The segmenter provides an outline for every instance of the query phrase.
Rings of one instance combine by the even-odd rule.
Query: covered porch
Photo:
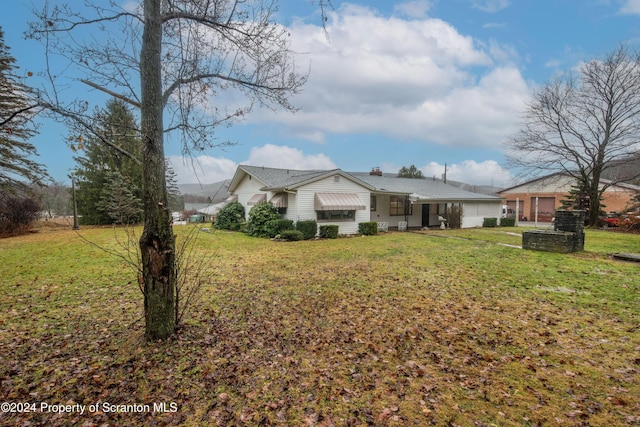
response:
[[[394,230],[398,230],[432,228],[440,228],[443,222],[441,219],[447,218],[452,206],[460,203],[448,201],[429,200],[410,193],[399,193],[377,192],[371,194],[370,215],[371,221],[387,224],[389,229]]]

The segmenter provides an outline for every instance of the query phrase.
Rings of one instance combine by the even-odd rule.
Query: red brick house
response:
[[[519,220],[534,220],[537,212],[537,220],[542,222],[549,221],[554,217],[555,210],[562,207],[562,201],[569,196],[571,188],[575,183],[575,179],[565,173],[556,173],[542,177],[499,191],[498,195],[504,199],[508,208],[518,212]],[[640,192],[640,186],[622,183],[613,184],[609,181],[602,179],[601,185],[612,184],[604,191],[602,203],[606,212],[622,212],[627,208],[631,199]]]

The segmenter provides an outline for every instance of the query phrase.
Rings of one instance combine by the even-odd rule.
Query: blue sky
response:
[[[167,143],[166,150],[181,183],[210,183],[231,177],[238,164],[305,169],[339,168],[349,171],[367,171],[376,166],[387,172],[397,172],[400,167],[415,164],[425,175],[441,177],[446,163],[448,179],[504,187],[511,185],[515,174],[504,165],[505,142],[518,128],[519,117],[532,90],[552,78],[555,73],[567,71],[588,60],[602,56],[624,43],[637,50],[640,44],[640,0],[414,0],[408,1],[372,0],[334,1],[327,25],[328,38],[323,33],[317,7],[308,0],[280,0],[281,23],[289,28],[293,49],[306,53],[296,61],[311,68],[310,78],[302,93],[291,100],[300,110],[295,114],[256,108],[243,122],[217,132],[218,141],[230,140],[238,145],[224,149],[210,149],[191,161],[183,161],[179,145]],[[33,7],[42,6],[44,0],[14,0],[5,6],[0,21],[5,33],[5,40],[23,73],[43,70],[43,48],[39,43],[22,38]],[[68,183],[68,172],[74,167],[73,154],[65,142],[66,129],[52,122],[40,121],[40,134],[32,140],[41,155],[36,159],[47,166],[53,178]],[[80,96],[96,97],[78,82]],[[73,5],[81,0],[63,2]],[[63,1],[49,0],[52,5]]]

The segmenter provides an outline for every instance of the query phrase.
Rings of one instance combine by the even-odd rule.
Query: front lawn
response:
[[[208,281],[175,339],[149,344],[143,340],[142,297],[134,275],[123,261],[87,243],[85,239],[118,252],[124,236],[121,231],[85,228],[80,237],[70,230],[41,233],[0,241],[0,395],[13,406],[0,414],[1,425],[164,425],[450,425],[471,426],[494,425],[639,425],[640,421],[640,265],[611,260],[611,252],[640,252],[640,236],[587,230],[585,252],[568,255],[527,251],[499,244],[518,245],[521,228],[398,233],[320,241],[278,242],[227,232],[199,233],[194,256],[206,260]],[[34,403],[35,412],[17,413],[26,406],[17,403]],[[181,240],[189,228],[174,228]]]

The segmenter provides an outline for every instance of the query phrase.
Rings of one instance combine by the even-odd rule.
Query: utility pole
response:
[[[73,178],[71,179],[72,183],[72,191],[73,207],[73,211],[74,221],[72,229],[75,230],[79,230],[80,228],[78,222],[77,207],[76,200],[76,196],[75,183]]]

